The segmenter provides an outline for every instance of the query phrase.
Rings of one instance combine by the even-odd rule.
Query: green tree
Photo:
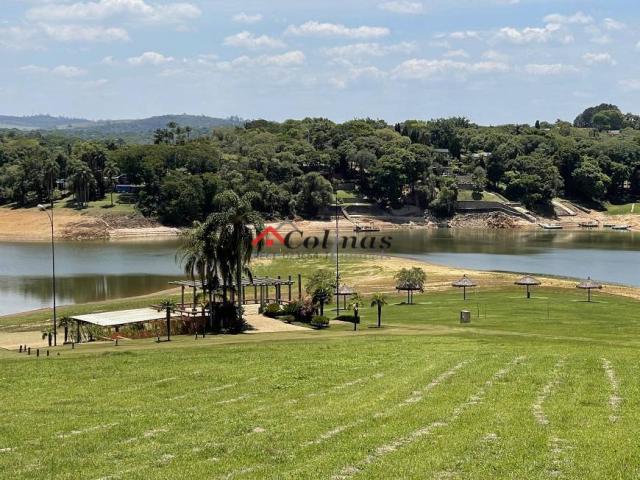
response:
[[[105,184],[110,192],[110,196],[111,206],[114,207],[113,195],[117,180],[120,175],[120,170],[116,162],[112,160],[106,163],[103,173],[105,178]]]
[[[586,157],[581,163],[579,167],[574,170],[572,174],[577,193],[586,199],[596,201],[602,201],[606,194],[612,180],[607,175],[603,173],[596,160]]]
[[[312,274],[306,284],[306,291],[311,297],[315,305],[319,305],[320,316],[324,315],[324,306],[326,303],[330,303],[336,289],[335,277],[331,271],[324,269],[320,269]]]
[[[442,181],[435,199],[430,203],[429,207],[434,214],[440,216],[452,216],[455,211],[455,204],[457,200],[458,190],[454,180],[446,176]]]
[[[377,327],[380,328],[381,326],[381,321],[382,307],[388,303],[385,295],[381,293],[374,293],[371,298],[371,307],[377,307]]]
[[[413,304],[413,291],[419,291],[423,292],[426,281],[426,274],[422,268],[418,267],[413,267],[409,269],[403,268],[394,275],[396,282],[396,288],[407,291],[407,304]]]
[[[264,223],[261,215],[253,209],[249,200],[245,197],[240,197],[232,191],[227,191],[219,194],[216,200],[219,210],[208,217],[205,223],[210,223],[219,236],[218,256],[223,270],[223,277],[235,276],[235,296],[237,304],[237,316],[234,320],[234,326],[239,327],[244,323],[242,315],[243,307],[243,297],[242,276],[245,272],[251,277],[251,273],[248,268],[254,249],[254,233],[264,230]],[[230,271],[234,275],[229,275]]]

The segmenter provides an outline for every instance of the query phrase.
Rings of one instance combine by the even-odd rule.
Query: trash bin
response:
[[[469,310],[462,310],[460,313],[460,323],[470,323],[471,321],[471,314]]]

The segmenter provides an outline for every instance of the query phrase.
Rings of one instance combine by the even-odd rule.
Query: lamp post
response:
[[[336,283],[335,287],[336,291],[336,316],[339,316],[340,312],[339,296],[338,293],[340,283],[339,264],[339,209],[337,192],[336,190],[335,199],[335,205],[336,227]]]
[[[46,213],[51,225],[51,240],[52,262],[52,279],[53,301],[53,340],[54,346],[57,346],[57,328],[56,295],[55,259],[54,227],[53,210],[53,199],[52,202],[52,206],[50,214],[44,205],[38,204],[38,209]]]

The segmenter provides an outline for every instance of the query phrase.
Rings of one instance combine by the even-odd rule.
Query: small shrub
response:
[[[296,314],[296,319],[301,322],[306,323],[310,323],[312,320],[316,311],[316,306],[315,306],[312,298],[307,296],[299,302],[299,307]]]
[[[351,323],[354,323],[355,319],[354,315],[348,314],[344,314],[337,317],[335,318],[338,320]]]
[[[274,318],[278,316],[283,313],[283,311],[278,303],[272,303],[264,307],[264,308],[262,313],[266,316],[272,318]]]
[[[325,316],[321,316],[317,315],[312,317],[312,319],[310,323],[311,326],[317,329],[325,328],[329,326],[329,319]]]

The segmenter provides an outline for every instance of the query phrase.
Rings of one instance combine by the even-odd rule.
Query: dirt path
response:
[[[15,350],[19,349],[19,345],[25,345],[33,349],[47,347],[48,341],[42,339],[42,335],[40,331],[30,331],[26,332],[4,333],[0,334],[0,348]]]
[[[279,320],[269,318],[259,314],[247,314],[245,318],[248,324],[251,325],[252,329],[247,331],[248,334],[263,333],[285,332],[292,331],[311,331],[307,328],[295,325],[288,324]]]

